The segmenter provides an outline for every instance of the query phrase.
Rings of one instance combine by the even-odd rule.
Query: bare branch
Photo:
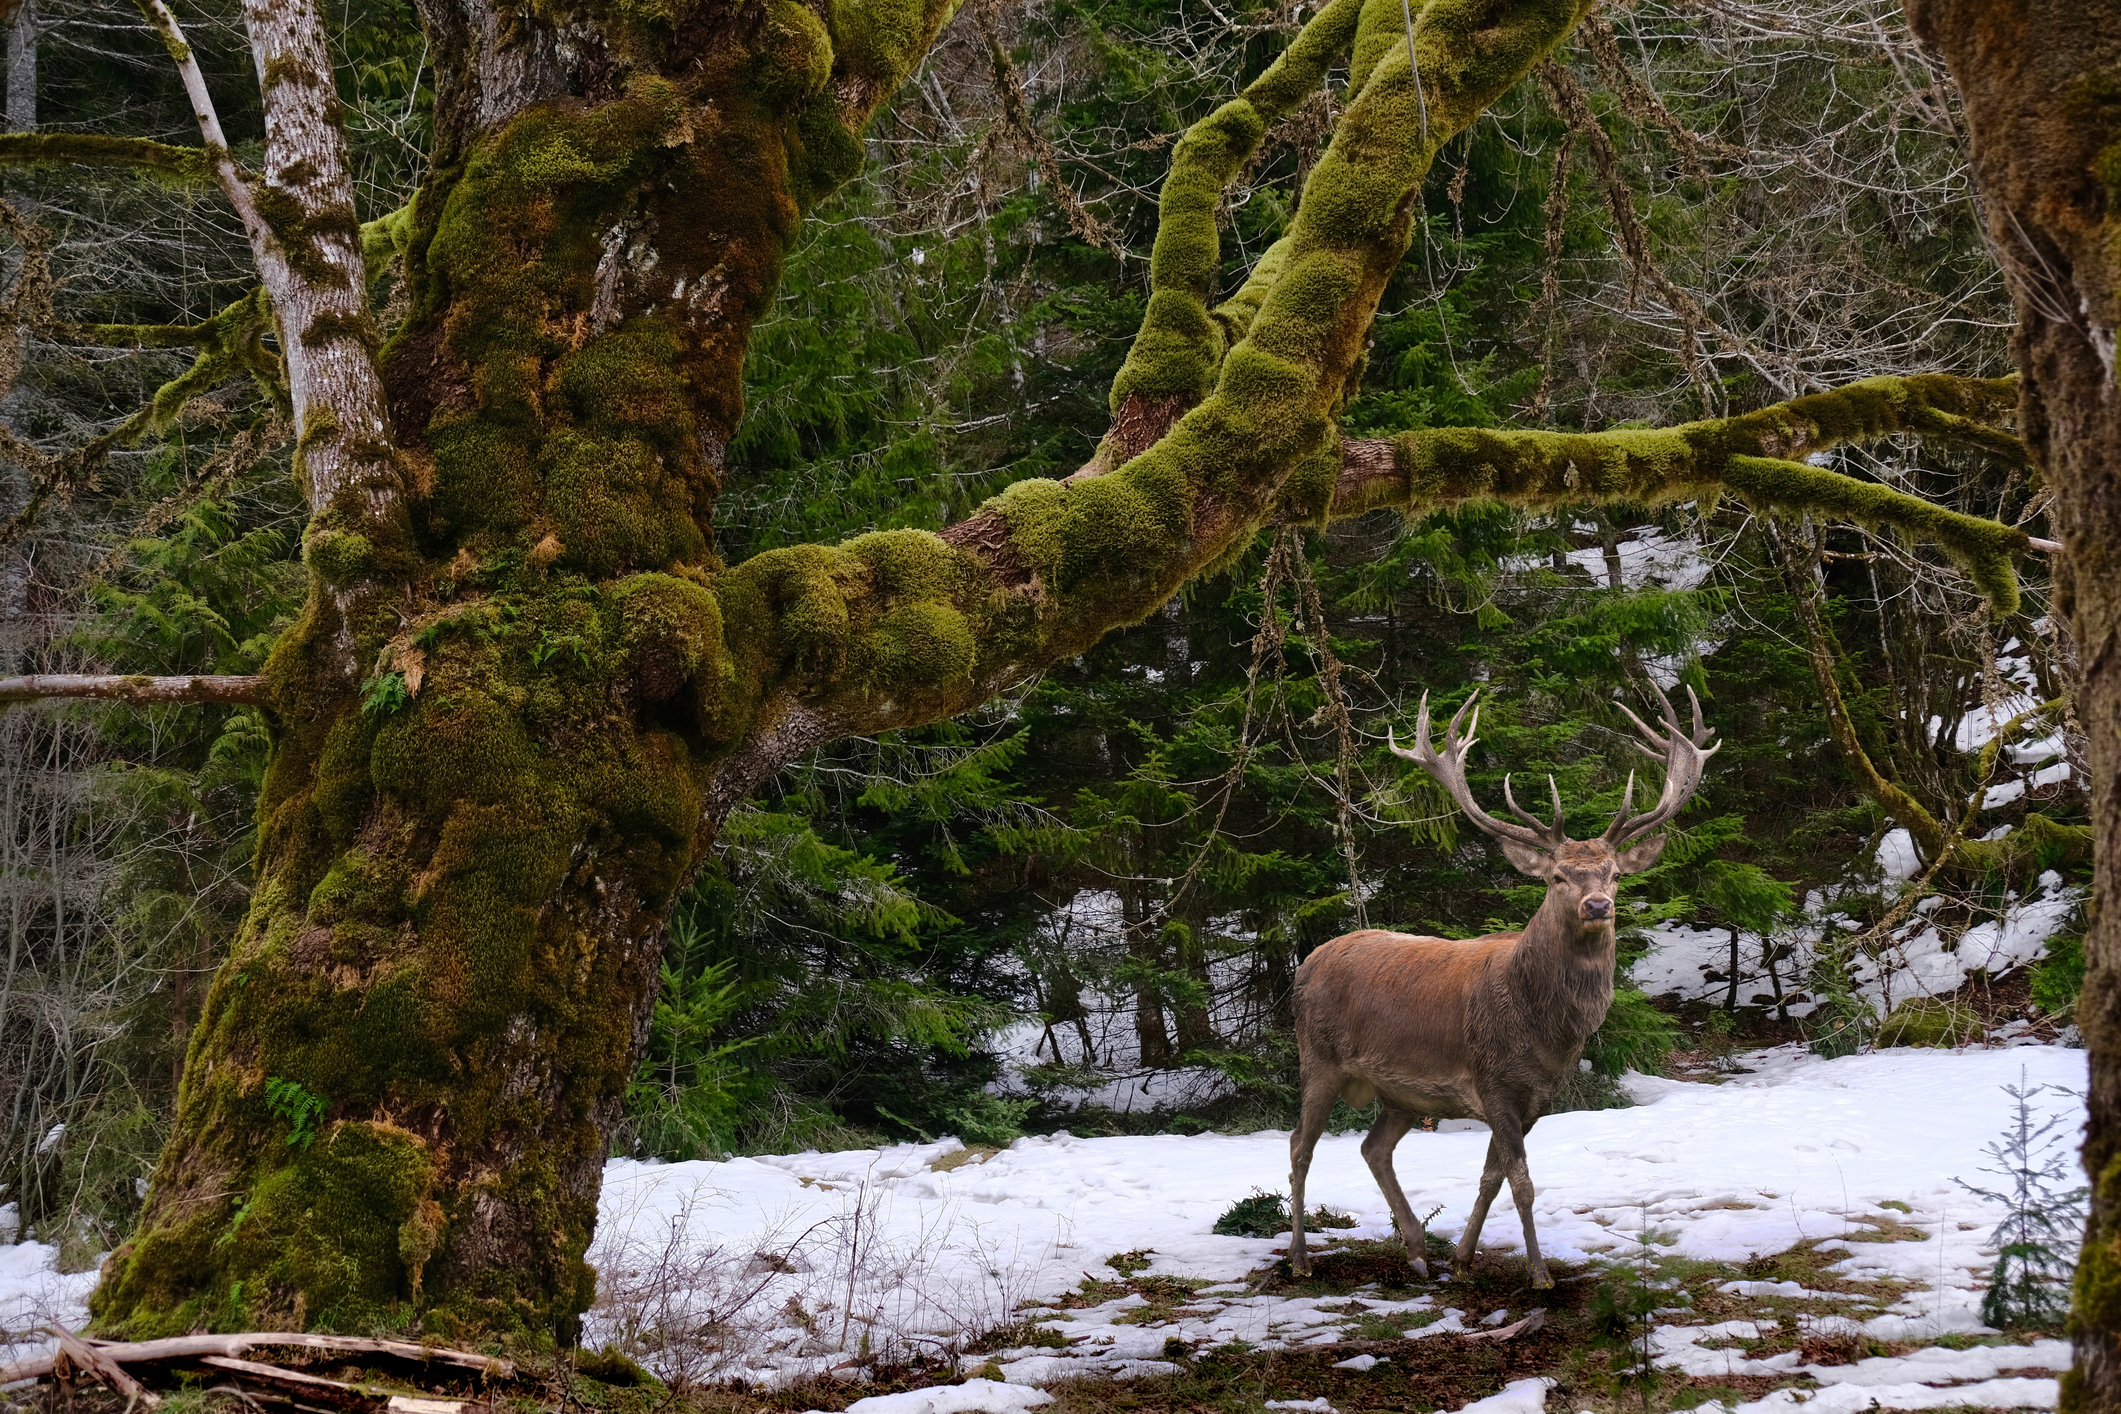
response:
[[[263,1346],[344,1352],[386,1354],[405,1359],[448,1364],[503,1379],[514,1375],[513,1362],[495,1357],[407,1341],[313,1333],[268,1331],[184,1336],[137,1342],[93,1342],[93,1347],[100,1359],[120,1365],[194,1359],[209,1355],[236,1358]],[[50,1375],[54,1361],[50,1352],[0,1366],[0,1386]]]
[[[270,700],[268,679],[253,675],[204,675],[161,677],[138,675],[27,675],[0,679],[0,704],[57,699],[95,699],[142,703],[198,703],[264,705]]]
[[[255,250],[272,238],[242,170],[234,162],[203,73],[176,17],[163,0],[136,0],[142,13],[161,39],[177,68],[205,143],[203,159],[207,171],[243,222]]]

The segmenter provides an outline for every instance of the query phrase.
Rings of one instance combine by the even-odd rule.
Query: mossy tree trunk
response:
[[[1908,7],[1918,34],[1947,60],[1962,93],[1989,234],[2011,283],[2019,320],[2013,351],[2022,373],[2021,432],[2055,498],[2065,554],[2054,600],[2075,635],[2081,675],[2074,706],[2085,731],[2095,854],[2085,949],[2088,973],[2077,1010],[2091,1062],[2084,1158],[2092,1186],[2091,1220],[2077,1277],[2071,1324],[2077,1363],[2063,1381],[2062,1408],[2077,1411],[2121,1409],[2121,787],[2121,482],[2121,389],[2116,389],[2115,342],[2121,327],[2121,5],[2109,0],[1919,0]]]
[[[413,1312],[438,1335],[564,1333],[593,1294],[586,1251],[608,1137],[644,1038],[665,911],[729,810],[765,776],[819,742],[953,715],[1154,611],[1191,577],[1241,551],[1263,525],[1490,499],[1535,506],[1741,493],[1766,509],[1802,507],[1937,538],[2006,609],[2026,536],[1802,464],[1833,442],[1903,432],[1994,443],[1985,421],[2013,390],[1947,378],[1879,380],[1722,422],[1586,436],[1447,430],[1344,443],[1335,424],[1431,159],[1577,24],[1583,0],[1433,0],[1419,9],[1418,83],[1398,0],[1331,0],[1269,71],[1178,143],[1163,197],[1145,323],[1113,394],[1113,433],[1079,474],[1016,484],[959,526],[774,551],[727,568],[713,554],[712,510],[741,410],[743,349],[806,211],[857,169],[862,126],[932,44],[948,0],[773,0],[547,12],[432,0],[423,9],[438,75],[433,172],[410,211],[355,233],[314,5],[258,0],[245,8],[269,115],[266,172],[236,170],[199,91],[207,148],[189,156],[150,142],[5,147],[2,159],[125,161],[212,177],[246,219],[286,360],[311,505],[308,609],[271,658],[264,688],[282,732],[263,800],[254,906],[208,996],[139,1233],[112,1257],[94,1304],[102,1328],[149,1335],[202,1325],[368,1325]],[[1290,228],[1231,299],[1215,306],[1216,206],[1267,129],[1344,64],[1348,104]],[[413,310],[384,346],[364,302],[368,263],[403,258]],[[243,310],[197,333],[202,369],[258,362]]]

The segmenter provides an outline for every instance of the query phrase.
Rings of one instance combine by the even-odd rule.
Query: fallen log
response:
[[[147,1390],[116,1362],[64,1327],[51,1326],[42,1328],[54,1337],[59,1345],[58,1356],[128,1399],[128,1411],[137,1404],[152,1410],[161,1404],[161,1397]]]
[[[262,1383],[287,1387],[294,1393],[309,1395],[340,1407],[383,1410],[387,1414],[463,1414],[467,1402],[391,1394],[368,1386],[351,1384],[259,1362],[217,1355],[198,1357],[201,1364]]]
[[[1498,1329],[1470,1332],[1465,1333],[1465,1339],[1470,1341],[1489,1340],[1498,1341],[1507,1340],[1518,1334],[1535,1331],[1543,1327],[1545,1320],[1545,1308],[1534,1310],[1518,1321]]]
[[[513,1362],[480,1354],[398,1340],[291,1332],[249,1332],[229,1334],[180,1336],[140,1342],[90,1341],[76,1335],[67,1336],[117,1366],[173,1360],[200,1360],[209,1355],[239,1359],[252,1350],[262,1347],[286,1347],[355,1354],[384,1354],[408,1360],[446,1364],[474,1371],[491,1378],[510,1379],[515,1373]],[[0,1366],[0,1387],[52,1374],[54,1353],[43,1353]]]

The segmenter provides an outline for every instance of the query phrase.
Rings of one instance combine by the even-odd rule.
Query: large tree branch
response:
[[[2016,401],[2014,380],[1978,380],[1941,375],[1873,378],[1743,415],[1662,429],[1577,433],[1475,429],[1427,429],[1343,443],[1328,516],[1339,519],[1386,507],[1417,514],[1471,501],[1498,501],[1539,508],[1603,501],[1662,503],[1730,490],[1762,510],[1805,512],[1898,530],[1937,544],[1965,566],[1999,613],[2014,612],[2018,599],[2014,561],[2035,544],[2023,530],[1947,510],[1884,486],[1806,464],[1801,458],[1832,447],[1902,433],[1930,434],[1985,446],[2002,435],[1980,421]]]
[[[1363,352],[1379,298],[1411,242],[1411,207],[1436,151],[1500,97],[1582,17],[1577,0],[1518,0],[1500,10],[1483,0],[1430,0],[1417,27],[1418,78],[1396,5],[1372,0],[1355,25],[1350,103],[1325,153],[1311,172],[1292,228],[1241,295],[1243,336],[1212,368],[1213,390],[1141,453],[1106,474],[1019,482],[944,534],[881,532],[837,547],[807,546],[759,554],[715,580],[715,636],[732,661],[717,667],[657,625],[675,610],[643,611],[642,649],[683,664],[707,728],[754,777],[785,721],[814,723],[790,742],[909,725],[955,714],[1150,613],[1189,579],[1246,544],[1277,501],[1327,509],[1339,461],[1330,419]],[[1258,109],[1298,102],[1341,48],[1345,10],[1324,11],[1257,85],[1189,132],[1170,218],[1192,237],[1166,249],[1164,290],[1205,323],[1214,191],[1265,126]]]
[[[138,675],[30,675],[0,678],[0,704],[56,699],[101,699],[144,704],[201,703],[259,705],[268,703],[269,681],[260,675],[201,675],[162,677]]]
[[[1364,0],[1335,0],[1306,24],[1296,40],[1261,77],[1186,133],[1176,146],[1160,198],[1158,224],[1151,257],[1149,299],[1139,331],[1110,392],[1116,423],[1100,452],[1100,471],[1123,463],[1158,439],[1177,416],[1212,392],[1231,341],[1231,326],[1209,315],[1220,258],[1217,212],[1227,187],[1255,152],[1272,124],[1293,110],[1349,52],[1354,42]],[[1260,264],[1280,268],[1278,243]]]

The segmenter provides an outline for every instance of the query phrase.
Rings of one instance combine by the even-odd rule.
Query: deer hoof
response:
[[[1546,1269],[1543,1265],[1530,1271],[1530,1286],[1535,1289],[1550,1289],[1554,1287],[1554,1282]]]
[[[1410,1264],[1416,1276],[1426,1281],[1430,1275],[1428,1265],[1425,1260],[1419,1257],[1410,1256]]]

